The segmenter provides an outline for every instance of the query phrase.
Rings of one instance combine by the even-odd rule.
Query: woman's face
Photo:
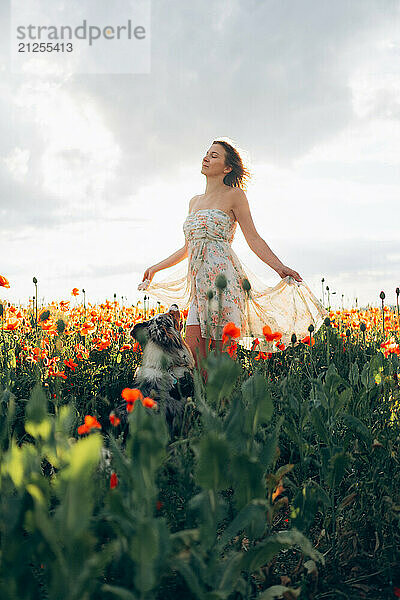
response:
[[[212,144],[208,150],[203,158],[201,173],[208,175],[213,175],[213,176],[221,174],[225,175],[229,172],[230,168],[225,166],[225,149],[222,145],[218,144]],[[223,169],[227,169],[225,173]]]

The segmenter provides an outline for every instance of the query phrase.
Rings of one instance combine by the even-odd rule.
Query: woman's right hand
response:
[[[142,281],[144,281],[147,279],[150,283],[153,278],[155,274],[158,271],[153,267],[148,267],[144,273]]]

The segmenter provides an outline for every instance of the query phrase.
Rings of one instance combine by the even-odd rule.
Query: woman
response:
[[[258,335],[259,349],[276,350],[271,342],[267,343],[263,337],[263,326],[268,325],[273,332],[279,331],[282,335],[281,342],[289,344],[292,333],[304,337],[311,322],[317,330],[328,313],[305,284],[298,272],[283,264],[256,231],[244,189],[249,173],[236,149],[225,140],[215,140],[204,156],[201,171],[207,179],[205,193],[191,198],[189,205],[189,213],[183,225],[185,236],[185,245],[171,256],[146,270],[139,288],[154,296],[166,304],[176,302],[182,311],[189,306],[186,325],[186,340],[197,363],[197,349],[203,358],[206,353],[206,339],[210,336],[213,348],[221,338],[222,326],[232,321],[241,331],[240,343],[247,344]],[[283,280],[273,288],[267,287],[236,255],[230,246],[238,223],[249,246],[257,256],[279,274]],[[188,257],[188,265],[184,273],[181,269],[178,277],[170,277],[158,283],[151,282],[156,272],[179,263]],[[225,288],[217,287],[219,273],[226,276],[227,284]],[[213,293],[212,300],[208,297],[210,289]],[[250,291],[246,285],[246,279],[250,284]]]

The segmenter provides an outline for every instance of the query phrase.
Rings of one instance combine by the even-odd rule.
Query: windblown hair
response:
[[[251,176],[249,169],[243,164],[243,160],[237,149],[231,144],[224,140],[218,139],[213,141],[214,144],[217,143],[223,146],[226,152],[226,157],[225,162],[226,166],[231,166],[232,170],[224,178],[223,182],[227,185],[233,187],[239,187],[246,192],[248,180]]]

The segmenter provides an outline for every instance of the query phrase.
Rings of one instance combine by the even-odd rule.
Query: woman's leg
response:
[[[196,366],[200,368],[199,361],[197,357],[197,353],[198,351],[200,360],[202,356],[204,359],[206,355],[206,348],[205,339],[201,336],[201,332],[200,325],[186,325],[186,331],[185,340],[189,347],[193,355],[196,365]]]

